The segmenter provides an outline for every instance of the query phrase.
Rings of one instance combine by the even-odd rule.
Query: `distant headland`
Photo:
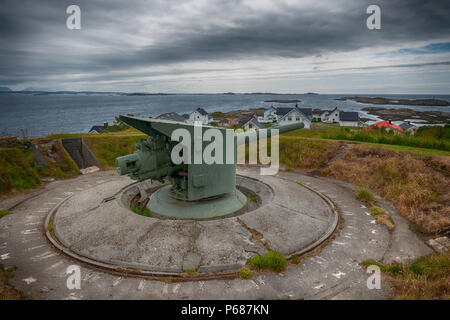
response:
[[[392,98],[392,99],[381,97],[370,97],[352,96],[347,97],[342,97],[334,100],[344,101],[347,100],[351,100],[360,103],[364,103],[382,105],[400,105],[421,106],[450,106],[450,102],[448,101],[436,99],[398,99]]]

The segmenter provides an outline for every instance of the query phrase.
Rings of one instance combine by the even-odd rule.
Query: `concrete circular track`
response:
[[[276,250],[285,255],[299,254],[312,249],[327,239],[335,230],[338,220],[338,214],[331,202],[327,198],[316,191],[293,182],[269,176],[258,177],[250,172],[237,177],[238,186],[254,191],[260,205],[255,209],[237,216],[207,221],[162,219],[137,215],[129,209],[129,198],[136,194],[139,189],[154,190],[162,185],[158,182],[130,183],[129,179],[107,182],[68,197],[55,207],[47,216],[45,229],[50,222],[55,230],[45,232],[53,245],[72,257],[99,267],[114,270],[126,270],[128,274],[171,276],[179,276],[182,272],[195,269],[199,275],[220,276],[238,271],[255,254],[263,255],[269,250]]]
[[[341,216],[340,232],[305,257],[299,265],[290,265],[283,273],[261,272],[249,281],[238,278],[175,282],[165,281],[164,277],[152,278],[130,276],[118,269],[114,274],[81,262],[67,255],[52,245],[46,236],[45,221],[51,211],[69,196],[75,197],[87,190],[106,190],[108,185],[120,183],[127,185],[131,182],[111,171],[104,171],[81,176],[73,179],[53,182],[36,192],[2,201],[0,207],[10,209],[11,213],[0,219],[0,262],[6,266],[18,266],[12,283],[30,297],[41,299],[273,299],[284,297],[311,299],[380,299],[389,297],[389,290],[383,280],[381,290],[369,290],[366,285],[368,276],[360,265],[362,261],[369,259],[387,262],[412,259],[433,252],[409,228],[408,224],[391,205],[378,200],[377,204],[390,212],[396,225],[393,231],[389,231],[382,225],[377,224],[364,204],[355,199],[352,186],[333,180],[306,175],[299,172],[281,172],[276,176],[268,178],[293,187],[301,188],[296,182],[331,199]],[[68,277],[67,268],[72,265],[79,265],[81,269],[81,290],[68,290],[66,283]],[[239,167],[238,174],[260,178],[258,167]],[[265,239],[278,250],[275,244],[284,242],[283,234],[278,234],[278,239]],[[254,222],[253,227],[263,226]],[[290,244],[283,244],[295,251]],[[273,205],[287,205],[283,202]]]

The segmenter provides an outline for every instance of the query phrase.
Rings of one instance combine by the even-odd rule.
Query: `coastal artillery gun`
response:
[[[209,218],[229,214],[242,208],[248,199],[236,187],[236,149],[238,145],[245,143],[247,134],[250,138],[250,132],[236,134],[231,130],[217,127],[184,123],[175,121],[125,116],[120,116],[120,120],[144,133],[150,137],[146,140],[141,140],[136,146],[136,151],[132,154],[116,158],[117,170],[120,175],[128,174],[134,180],[142,181],[150,179],[163,182],[166,177],[171,184],[152,194],[148,206],[152,212],[163,215],[174,216],[180,218],[195,218],[199,215],[203,218]],[[213,142],[218,142],[218,148],[213,153],[222,160],[207,164],[201,158],[198,162],[197,155],[203,155],[203,151]],[[264,137],[297,129],[303,128],[303,123],[295,123],[293,124],[267,129],[267,133]],[[209,207],[199,214],[189,211],[187,202],[209,202]],[[194,159],[194,161],[176,164],[172,160],[173,149],[182,144],[186,147],[179,150],[179,154],[186,159]],[[192,139],[183,138],[181,142],[171,140],[176,129],[183,129]],[[260,139],[260,130],[253,133],[255,139]],[[207,132],[213,128],[215,135],[211,136]],[[221,199],[221,203],[213,203],[217,199]],[[207,213],[208,209],[213,212]]]

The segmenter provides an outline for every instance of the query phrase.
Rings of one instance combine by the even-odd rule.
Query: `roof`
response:
[[[156,119],[168,120],[177,121],[185,121],[185,118],[179,115],[178,113],[174,112],[171,112],[167,113],[161,114],[156,117]]]
[[[312,109],[304,109],[295,108],[291,108],[288,112],[281,117],[280,120],[286,117],[289,112],[294,111],[298,113],[306,119],[310,121],[311,121],[312,113]],[[309,110],[310,113],[311,111],[310,115],[306,115],[303,111],[308,112],[308,110]]]
[[[99,133],[103,132],[106,128],[105,126],[92,126],[92,127],[89,131],[89,132],[94,131],[99,132]]]
[[[276,110],[276,114],[279,116],[283,116],[287,114],[287,113],[293,109],[295,108],[293,107],[281,107],[274,109]]]
[[[197,108],[195,111],[199,112],[201,115],[208,115],[208,113],[202,108]]]
[[[371,125],[367,128],[375,127],[382,128],[391,128],[401,132],[404,132],[404,130],[400,127],[399,126],[392,123],[388,123],[390,122],[386,120],[384,121],[382,121]]]
[[[312,116],[312,108],[296,108],[300,111],[306,116],[308,117]]]
[[[250,119],[250,120],[245,123],[245,124],[250,123],[251,123],[257,127],[261,129],[262,128],[264,128],[264,124],[263,126],[257,119],[253,118]]]
[[[404,122],[400,124],[399,127],[406,131],[411,128],[415,127],[416,126],[412,124],[407,122]]]
[[[342,112],[342,110],[339,114],[339,117],[340,121],[359,121],[359,113],[357,112]]]

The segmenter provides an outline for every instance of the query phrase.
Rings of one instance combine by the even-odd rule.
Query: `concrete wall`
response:
[[[98,162],[93,154],[89,148],[84,142],[81,138],[66,138],[60,140],[64,148],[74,161],[80,169],[82,169],[93,166],[99,166]]]

